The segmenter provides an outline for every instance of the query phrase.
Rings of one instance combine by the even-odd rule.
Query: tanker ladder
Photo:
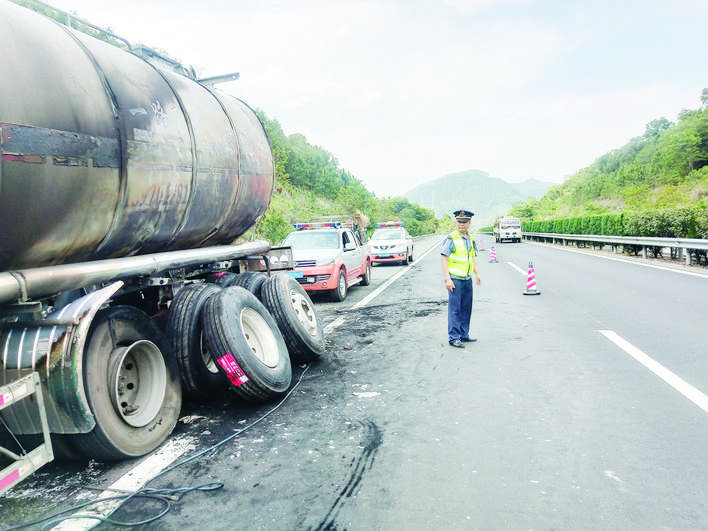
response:
[[[53,460],[53,455],[46,412],[45,409],[39,375],[36,371],[20,379],[0,387],[0,410],[31,395],[36,393],[36,401],[38,408],[43,432],[44,442],[28,453],[23,450],[24,455],[18,455],[0,445],[0,453],[15,461],[0,472],[0,495],[22,480],[29,476],[42,466]]]

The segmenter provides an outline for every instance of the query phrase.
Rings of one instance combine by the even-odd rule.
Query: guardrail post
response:
[[[684,249],[684,251],[686,255],[686,262],[685,262],[688,266],[692,265],[692,259],[691,250],[689,249]]]
[[[642,255],[644,259],[647,259],[647,247],[648,246],[644,245],[642,247]]]

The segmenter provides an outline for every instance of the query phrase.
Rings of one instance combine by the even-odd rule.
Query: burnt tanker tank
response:
[[[288,348],[278,326],[288,327],[289,338],[312,346],[312,356],[319,356],[325,344],[321,327],[292,329],[306,299],[294,299],[282,273],[293,268],[290,248],[273,248],[265,241],[234,242],[266,212],[274,187],[273,156],[267,134],[255,113],[244,102],[211,88],[138,56],[146,49],[126,51],[79,32],[25,8],[0,0],[0,427],[0,453],[14,462],[0,472],[0,494],[57,454],[109,460],[145,455],[161,445],[178,421],[183,391],[196,400],[217,396],[232,389],[257,402],[281,396],[289,387],[292,375]],[[274,290],[268,300],[293,306],[290,321],[277,323],[259,299],[245,289],[257,282]],[[23,447],[41,435],[43,443],[29,453]],[[201,311],[215,300],[213,311]]]
[[[46,266],[227,244],[245,232],[266,211],[273,189],[273,161],[269,140],[257,116],[244,102],[172,72],[159,69],[137,56],[44,18],[6,1],[0,0],[0,38],[3,50],[0,65],[0,117],[2,162],[0,168],[0,271]]]

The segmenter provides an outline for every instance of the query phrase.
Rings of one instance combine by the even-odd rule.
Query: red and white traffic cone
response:
[[[484,244],[483,240],[480,240],[479,243],[479,250],[481,251],[485,250],[484,245]]]
[[[537,289],[536,285],[535,274],[532,262],[529,262],[529,268],[528,273],[527,286],[526,291],[522,294],[527,295],[540,295],[541,292]]]
[[[492,247],[490,253],[490,258],[489,262],[491,263],[494,262],[494,263],[498,262],[496,255],[496,253],[494,247]]]

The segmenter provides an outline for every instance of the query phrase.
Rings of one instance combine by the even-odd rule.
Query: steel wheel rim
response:
[[[200,345],[201,355],[202,361],[208,372],[216,375],[219,371],[216,363],[212,357],[209,353],[207,343],[202,332],[200,339]]]
[[[316,315],[308,299],[300,293],[294,290],[290,290],[290,300],[293,308],[299,321],[303,326],[309,335],[315,336],[317,332],[317,326]]]
[[[122,346],[113,350],[109,356],[108,367],[109,388],[112,404],[118,415],[128,424],[136,428],[145,426],[151,422],[160,411],[167,386],[167,370],[160,350],[153,342],[146,340],[139,340],[128,346]]]
[[[278,344],[273,331],[267,321],[255,310],[251,308],[245,308],[241,311],[240,318],[241,326],[245,340],[256,358],[267,367],[274,368],[279,362],[279,353]]]

